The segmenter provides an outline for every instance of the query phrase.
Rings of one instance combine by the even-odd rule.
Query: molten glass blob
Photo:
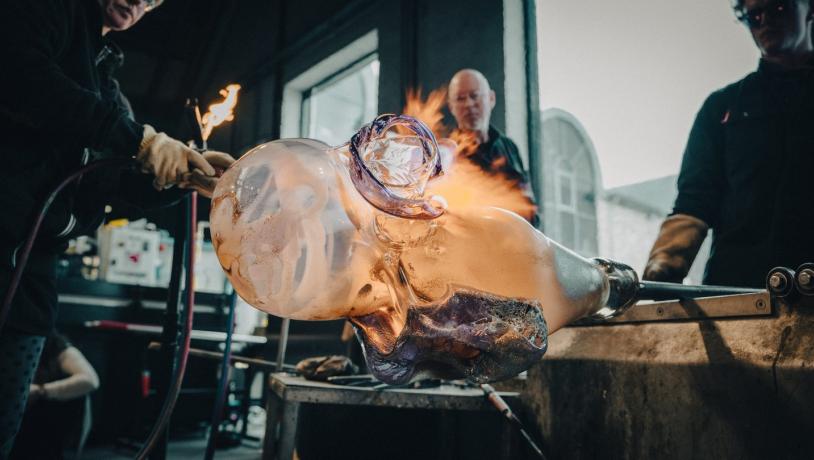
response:
[[[305,320],[350,319],[363,346],[368,366],[377,379],[390,383],[403,383],[420,377],[467,378],[480,383],[512,377],[538,361],[546,350],[548,334],[579,318],[592,315],[606,317],[621,311],[632,301],[638,282],[631,268],[602,260],[587,260],[554,243],[513,212],[481,202],[447,208],[443,197],[423,197],[440,171],[439,149],[431,133],[419,122],[408,117],[382,116],[361,130],[348,145],[336,148],[308,139],[280,140],[258,146],[233,165],[221,178],[213,195],[211,222],[214,243],[220,262],[243,300],[273,315]],[[410,135],[392,135],[396,126],[409,130]]]

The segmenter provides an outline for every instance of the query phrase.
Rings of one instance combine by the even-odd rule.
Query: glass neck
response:
[[[371,123],[363,127],[353,137],[348,145],[350,154],[349,171],[352,182],[361,195],[372,205],[383,212],[396,217],[412,219],[429,220],[439,217],[444,211],[444,202],[437,200],[423,198],[424,189],[429,179],[442,173],[437,142],[431,131],[420,121],[411,117],[388,114],[379,116]],[[391,135],[390,130],[394,130],[399,134]]]

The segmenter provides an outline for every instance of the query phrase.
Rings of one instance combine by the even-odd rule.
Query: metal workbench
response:
[[[269,381],[270,389],[267,411],[267,425],[263,451],[263,459],[292,459],[296,446],[297,428],[301,404],[331,404],[384,407],[389,408],[485,412],[496,414],[494,407],[487,401],[481,389],[447,385],[434,388],[418,389],[394,388],[379,390],[368,388],[346,386],[305,380],[304,378],[284,373],[271,374]],[[515,444],[513,428],[505,422],[502,431],[502,444],[505,448],[500,458],[512,458],[512,448]],[[500,392],[501,396],[514,407],[518,402],[518,392]]]

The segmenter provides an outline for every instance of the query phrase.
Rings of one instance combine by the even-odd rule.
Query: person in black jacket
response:
[[[775,266],[797,267],[801,263],[814,261],[814,242],[809,234],[814,225],[809,186],[814,169],[814,48],[812,44],[812,20],[814,13],[811,0],[737,0],[734,5],[736,15],[748,28],[762,55],[757,71],[709,96],[700,110],[691,131],[678,180],[678,194],[673,213],[665,220],[651,252],[643,277],[648,280],[680,282],[686,275],[708,230],[713,229],[712,251],[704,275],[704,284],[763,287],[767,273]]]
[[[92,159],[111,157],[134,157],[143,173],[114,174],[111,170],[87,175],[58,195],[44,221],[17,291],[8,318],[0,330],[0,460],[7,457],[20,422],[30,383],[46,337],[53,330],[57,308],[56,261],[68,238],[80,230],[90,230],[100,223],[104,201],[112,191],[122,190],[133,195],[144,195],[144,181],[160,191],[176,183],[196,188],[207,194],[214,184],[214,166],[229,166],[229,155],[209,152],[203,155],[147,125],[134,122],[111,74],[117,52],[106,38],[107,32],[127,30],[161,2],[157,0],[3,0],[0,6],[0,51],[4,65],[0,75],[0,155],[4,163],[0,178],[0,284],[4,296],[16,263],[17,251],[27,235],[39,206],[61,179]]]

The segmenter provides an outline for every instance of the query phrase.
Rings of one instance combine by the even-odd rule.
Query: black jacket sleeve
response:
[[[77,8],[71,6],[73,2],[54,0],[5,0],[0,17],[0,54],[4,62],[4,69],[0,74],[0,110],[4,116],[43,135],[66,139],[73,143],[101,151],[106,150],[121,156],[130,156],[136,153],[143,134],[143,127],[129,119],[116,102],[105,100],[95,92],[84,88],[65,74],[58,64],[58,58],[64,42],[70,39],[73,34],[92,33],[85,30],[77,30]]]
[[[709,96],[696,116],[683,157],[682,164],[678,180],[678,194],[672,214],[687,214],[700,219],[714,228],[719,220],[722,198],[726,183],[724,168],[724,125],[726,121],[727,109],[723,92],[719,91]]]
[[[517,176],[517,179],[524,183],[528,183],[529,179],[528,174],[524,167],[522,160],[520,156],[518,147],[512,140],[507,137],[503,138],[506,146],[505,151],[508,163],[506,166],[506,170],[511,172]]]

